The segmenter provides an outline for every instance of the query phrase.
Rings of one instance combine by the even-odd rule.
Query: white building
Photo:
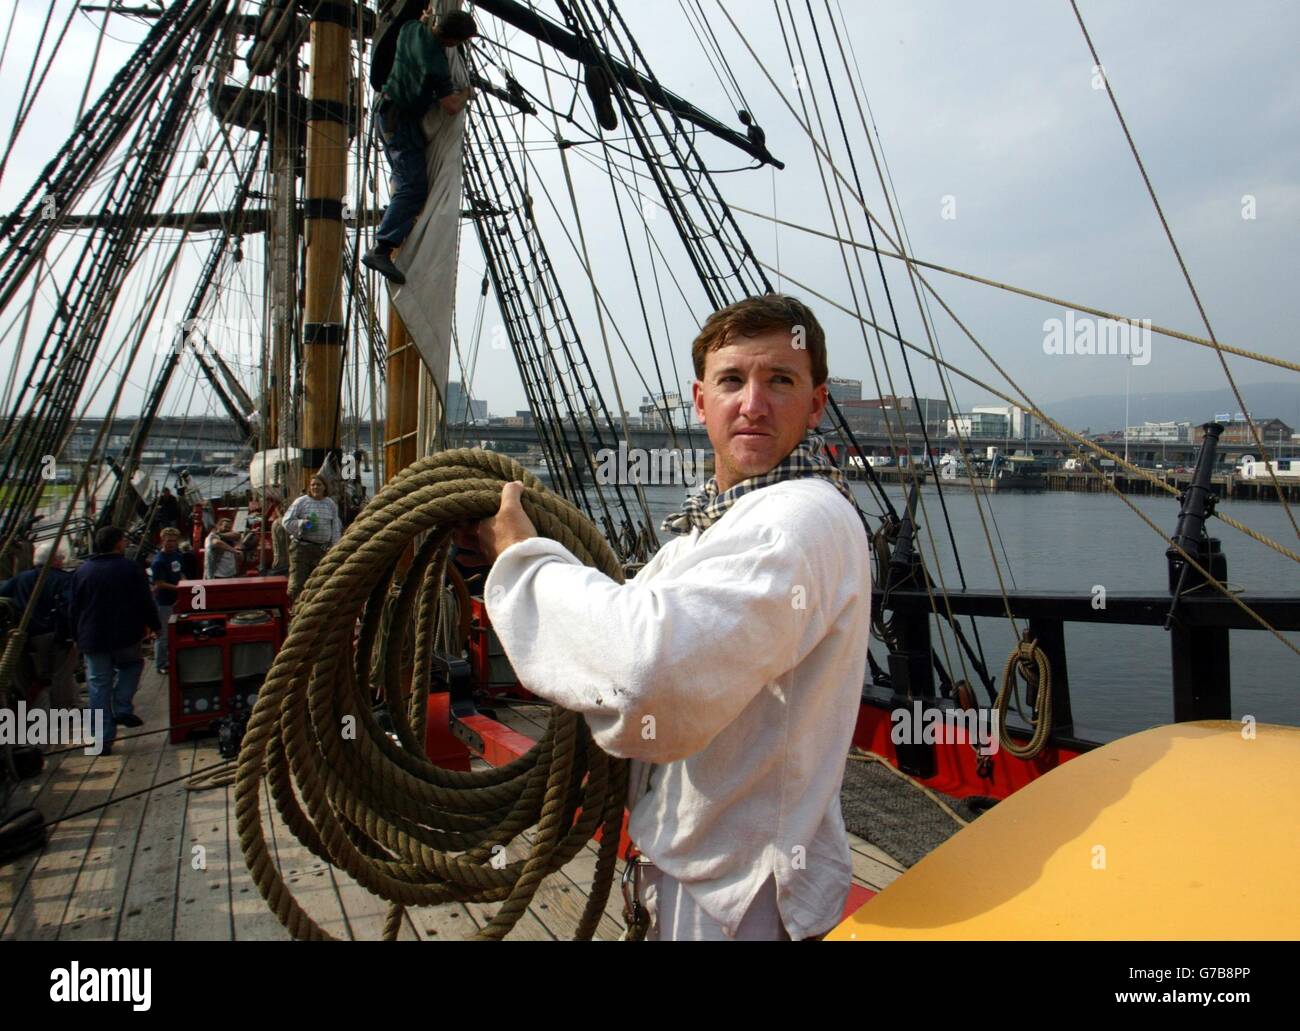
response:
[[[1009,429],[1009,417],[1004,413],[985,411],[977,408],[970,413],[956,413],[947,420],[947,436],[960,436],[964,438],[1007,438]]]
[[[1016,440],[1038,439],[1042,434],[1041,423],[1030,413],[1015,405],[984,405],[972,407],[972,413],[1003,416],[1007,421],[1008,429],[1007,436]]]
[[[673,428],[688,429],[698,425],[695,413],[693,400],[689,397],[683,399],[675,390],[662,393],[656,393],[650,396],[643,396],[639,409],[642,427],[648,429],[668,429],[670,417]]]
[[[1144,422],[1141,426],[1126,427],[1125,436],[1130,440],[1145,440],[1172,443],[1190,442],[1192,438],[1191,422],[1170,422]]]

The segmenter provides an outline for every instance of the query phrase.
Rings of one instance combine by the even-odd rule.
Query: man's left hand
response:
[[[514,481],[503,486],[500,508],[495,516],[480,521],[477,525],[477,534],[480,550],[491,563],[512,544],[538,536],[536,529],[522,507],[521,498],[524,488],[522,482]]]

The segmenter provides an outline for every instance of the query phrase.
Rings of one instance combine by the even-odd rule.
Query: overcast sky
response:
[[[1093,63],[1068,2],[891,2],[846,3],[848,32],[916,257],[1201,335],[1205,332],[1105,93],[1094,88]],[[1300,361],[1296,251],[1300,233],[1300,78],[1294,56],[1300,8],[1278,2],[1082,2],[1080,7],[1219,340]],[[1063,310],[934,273],[930,280],[1030,397],[1046,402],[1088,394],[1207,389],[1224,383],[1215,355],[1194,345],[1156,336],[1149,363],[1137,365],[1122,357],[1045,355],[1043,323]],[[728,202],[827,232],[833,225],[809,141],[713,0],[701,1],[752,112],[786,168],[724,173],[715,177]],[[622,13],[663,84],[735,128],[737,115],[675,0],[623,5]],[[649,352],[606,177],[576,152],[599,158],[596,146],[567,151],[600,288],[644,370]],[[760,259],[847,306],[853,303],[836,244],[738,212],[736,218]],[[12,206],[65,138],[81,96],[81,83],[62,62],[0,180],[0,208]],[[654,345],[688,386],[690,340],[707,309],[662,211],[650,222],[692,304],[666,288],[668,339],[654,311]],[[540,226],[611,409],[610,377],[587,283],[556,218],[534,188]],[[726,1],[729,10],[790,103],[800,106],[773,5]],[[6,138],[46,6],[23,0],[0,76],[0,130]],[[474,375],[475,392],[499,415],[526,405],[509,353],[489,347],[499,316],[491,306]],[[828,330],[832,374],[863,379],[873,394],[866,345],[854,320],[809,297]],[[886,221],[883,199],[837,52],[829,52],[868,206]],[[1004,391],[1006,383],[936,308],[938,342],[946,359]],[[457,320],[465,343],[471,331],[483,258],[466,226]],[[96,92],[144,32],[138,22],[113,17],[101,59]],[[793,5],[807,60],[803,88],[832,116],[806,6]],[[886,262],[904,336],[925,343],[915,304],[898,263]],[[535,149],[537,168],[573,228],[557,151]],[[76,15],[67,50],[88,67],[101,15]],[[747,165],[746,155],[712,139],[700,147],[712,169]],[[630,362],[620,355],[614,363],[626,406],[634,410],[642,392]],[[1234,359],[1230,366],[1243,384],[1295,376],[1269,367]],[[919,393],[937,397],[939,382],[923,358],[912,356]],[[993,401],[987,391],[954,378],[960,407]],[[900,392],[906,392],[897,345],[886,341],[886,362]],[[872,301],[884,313],[886,300],[871,259],[867,264]],[[530,145],[542,148],[552,128],[548,120],[529,124]],[[812,3],[827,48],[833,47],[823,0]],[[833,158],[846,178],[852,175],[843,144],[835,137]],[[516,61],[515,75],[540,90],[536,72]],[[13,4],[0,4],[0,33],[8,26]],[[867,241],[859,210],[852,223],[855,238]],[[195,267],[207,244],[195,243],[187,267]],[[131,374],[137,389],[151,377],[139,366]],[[516,36],[511,46],[535,55],[534,45]],[[500,37],[500,28],[482,14],[486,33]],[[56,29],[70,5],[57,4]]]

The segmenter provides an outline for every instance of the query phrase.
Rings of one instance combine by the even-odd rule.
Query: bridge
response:
[[[460,425],[449,427],[449,436],[456,446],[509,445],[541,447],[542,442],[534,426],[484,425]],[[997,447],[1002,454],[1022,452],[1048,460],[1075,455],[1077,449],[1074,442],[1057,438],[1038,438],[1027,441],[995,437],[967,437],[964,441],[967,450],[983,455],[988,447]],[[1199,447],[1196,443],[1129,439],[1127,446],[1127,460],[1138,466],[1192,466]],[[653,428],[631,428],[627,447],[644,449],[697,448],[712,453],[712,448],[704,428],[696,427],[688,431],[678,429],[676,444],[668,430]],[[856,440],[867,455],[886,456],[895,454],[888,438],[885,434],[854,433]],[[1234,466],[1244,454],[1259,455],[1255,445],[1220,442],[1218,450],[1218,466]],[[931,432],[930,443],[938,453],[957,450],[958,442],[955,437]],[[1107,440],[1099,443],[1124,458],[1125,442]],[[924,449],[920,433],[910,433],[909,438],[913,454],[921,454]],[[578,431],[569,426],[567,438],[576,443],[579,439]]]

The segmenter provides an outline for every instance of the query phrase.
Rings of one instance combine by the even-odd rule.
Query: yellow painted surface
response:
[[[1300,939],[1300,728],[1259,724],[1252,739],[1243,736],[1243,724],[1230,720],[1168,725],[1126,737],[1078,757],[1016,792],[932,852],[828,935],[827,940],[974,939]]]

